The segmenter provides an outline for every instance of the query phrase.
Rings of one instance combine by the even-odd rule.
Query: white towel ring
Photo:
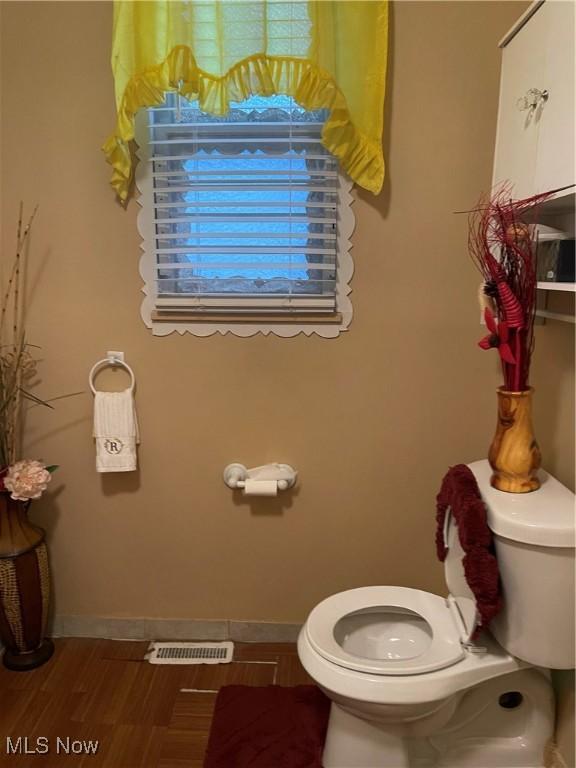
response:
[[[122,366],[129,374],[131,379],[130,392],[134,392],[135,380],[134,372],[127,363],[120,359],[106,358],[95,363],[89,374],[89,381],[90,387],[94,395],[95,395],[97,391],[94,385],[94,376],[103,368],[109,366],[113,367]]]

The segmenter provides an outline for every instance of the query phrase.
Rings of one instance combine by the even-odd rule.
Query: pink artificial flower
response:
[[[35,460],[21,460],[10,466],[3,478],[5,489],[11,492],[10,495],[12,499],[17,500],[26,501],[39,498],[47,486],[50,481],[51,477],[50,473],[42,462]]]

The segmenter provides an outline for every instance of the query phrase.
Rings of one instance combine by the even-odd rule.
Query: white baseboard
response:
[[[82,637],[133,640],[228,640],[240,642],[296,642],[301,624],[227,620],[206,620],[98,617],[79,615],[55,616],[52,623],[51,636],[58,637]]]

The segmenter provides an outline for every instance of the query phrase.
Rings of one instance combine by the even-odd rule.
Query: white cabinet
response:
[[[494,173],[494,183],[509,181],[513,184],[513,196],[518,199],[575,183],[575,154],[574,113],[575,87],[574,36],[575,0],[537,0],[499,44],[502,49],[502,69]]]
[[[545,80],[544,84],[550,93],[542,112],[536,164],[536,191],[543,191],[572,184],[576,181],[575,176],[575,58],[575,3],[571,0],[547,0],[539,11],[548,29],[548,40],[546,48]]]

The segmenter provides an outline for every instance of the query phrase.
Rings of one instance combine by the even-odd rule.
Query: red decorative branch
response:
[[[504,387],[510,391],[525,391],[528,387],[530,363],[534,344],[533,330],[536,301],[536,253],[535,216],[538,205],[555,194],[555,190],[520,200],[513,200],[511,196],[512,185],[506,184],[498,188],[490,199],[481,199],[469,216],[469,251],[484,279],[484,293],[491,299],[496,311],[498,324],[490,311],[488,326],[491,333],[479,343],[485,349],[499,347],[504,379]]]

